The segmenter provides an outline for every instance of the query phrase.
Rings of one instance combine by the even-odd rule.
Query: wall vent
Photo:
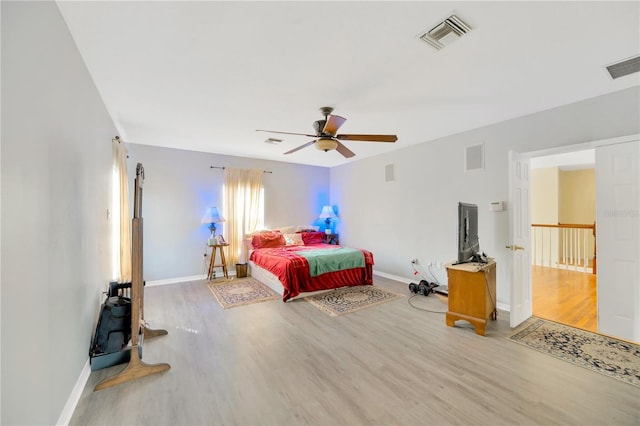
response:
[[[465,149],[465,171],[469,171],[484,170],[484,144],[480,144],[471,146],[467,146]]]
[[[452,15],[431,29],[421,34],[419,38],[431,46],[439,50],[448,45],[470,31],[472,29],[459,18],[455,15]]]
[[[385,182],[390,182],[395,181],[395,180],[394,164],[389,164],[385,166]]]
[[[605,67],[613,79],[621,77],[635,73],[640,72],[640,55],[613,64]]]

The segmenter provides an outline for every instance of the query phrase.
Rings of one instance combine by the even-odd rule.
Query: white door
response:
[[[530,215],[530,189],[529,173],[530,167],[528,158],[524,158],[515,152],[511,151],[510,156],[509,202],[510,210],[509,218],[510,222],[510,244],[506,247],[512,251],[511,259],[512,263],[510,314],[510,326],[515,327],[532,316],[531,279],[530,241],[531,230]]]
[[[596,148],[596,188],[597,272],[598,332],[634,341],[640,341],[640,190],[640,141],[636,141],[600,147]]]

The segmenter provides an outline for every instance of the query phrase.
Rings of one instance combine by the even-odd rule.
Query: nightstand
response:
[[[224,276],[228,279],[228,274],[225,256],[224,252],[224,248],[230,244],[216,244],[214,245],[209,245],[212,249],[210,260],[208,275],[208,280],[215,278],[214,268],[221,267],[223,271]],[[220,259],[221,263],[216,264],[216,256],[219,251]]]
[[[326,244],[340,245],[339,238],[339,234],[325,234],[324,241]]]

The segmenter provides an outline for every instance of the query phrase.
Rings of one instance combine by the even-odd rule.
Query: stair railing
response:
[[[560,223],[558,224],[532,224],[532,264],[536,265],[591,273],[596,274],[596,245],[595,241],[596,229],[596,224],[572,224]]]

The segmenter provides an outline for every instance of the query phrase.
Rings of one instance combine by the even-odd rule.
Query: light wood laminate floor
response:
[[[121,370],[122,365],[92,373],[71,420],[72,425],[438,425],[518,424],[523,425],[636,425],[640,424],[640,389],[509,341],[508,314],[503,312],[488,325],[486,336],[476,335],[470,324],[460,320],[455,327],[446,327],[444,315],[415,309],[407,303],[410,295],[407,285],[376,276],[374,283],[408,297],[340,317],[330,317],[302,299],[284,304],[278,300],[222,310],[203,281],[146,288],[144,313],[152,328],[166,328],[170,334],[144,343],[143,358],[147,362],[169,362],[172,368],[167,372],[96,392],[92,391],[96,382]],[[412,302],[423,309],[445,311],[447,302],[433,295],[415,297]]]
[[[538,266],[533,265],[532,270],[532,300],[533,314],[538,317],[554,321],[593,332],[597,332],[597,304],[596,275],[592,274],[561,269]]]

